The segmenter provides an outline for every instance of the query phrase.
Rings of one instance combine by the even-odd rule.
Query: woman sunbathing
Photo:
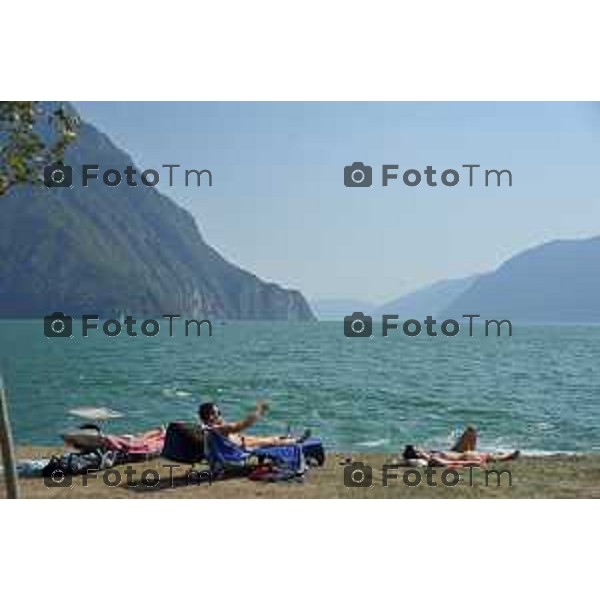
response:
[[[235,443],[246,448],[252,448],[287,445],[301,443],[310,437],[310,431],[306,430],[300,438],[296,438],[288,435],[282,436],[241,436],[241,432],[251,427],[264,417],[268,410],[268,404],[264,401],[257,401],[255,410],[242,420],[235,422],[225,422],[217,405],[213,403],[203,403],[199,408],[199,416],[203,425],[219,433]]]
[[[478,434],[476,429],[472,426],[468,426],[458,440],[452,447],[450,451],[425,451],[412,446],[407,446],[404,451],[403,456],[405,460],[425,460],[429,465],[436,466],[458,467],[465,466],[479,466],[491,462],[513,460],[519,457],[521,451],[517,450],[509,453],[491,453],[477,452],[476,447]]]

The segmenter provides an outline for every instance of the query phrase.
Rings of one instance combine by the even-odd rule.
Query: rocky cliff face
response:
[[[314,318],[307,303],[301,294],[264,281],[228,262],[203,240],[191,215],[155,189],[140,184],[131,188],[123,182],[120,186],[111,188],[96,182],[88,187],[61,188],[27,187],[14,188],[0,200],[0,317],[26,317],[43,315],[56,310],[74,314],[95,313],[102,315],[118,314],[124,310],[139,316],[173,313],[191,317],[215,317],[229,319],[309,320]],[[132,159],[114,146],[107,137],[88,124],[83,123],[77,142],[67,151],[66,162],[76,170],[83,163],[122,170],[133,163]]]

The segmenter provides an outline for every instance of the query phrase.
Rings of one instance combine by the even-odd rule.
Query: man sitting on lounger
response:
[[[254,448],[270,446],[277,446],[301,443],[307,439],[310,435],[310,431],[306,430],[300,438],[295,438],[288,435],[282,436],[242,436],[241,433],[255,424],[262,419],[268,410],[268,404],[264,401],[257,401],[255,409],[242,420],[235,422],[228,422],[224,420],[217,405],[213,403],[204,403],[199,406],[199,416],[203,425],[219,433],[235,443],[246,448]]]

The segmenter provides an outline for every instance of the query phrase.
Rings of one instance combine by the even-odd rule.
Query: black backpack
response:
[[[204,450],[204,436],[202,427],[198,423],[190,422],[174,422],[169,424],[166,433],[162,456],[170,460],[191,464],[203,461],[205,455]]]

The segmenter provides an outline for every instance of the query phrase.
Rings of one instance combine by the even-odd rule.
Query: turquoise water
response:
[[[164,330],[155,338],[106,337],[96,331],[87,339],[77,336],[72,339],[45,339],[41,321],[0,321],[0,361],[10,395],[10,410],[17,443],[59,444],[59,432],[82,421],[67,411],[81,406],[102,406],[121,412],[124,416],[108,423],[107,429],[114,432],[137,431],[173,420],[194,418],[199,401],[217,400],[226,415],[237,419],[260,398],[270,399],[273,410],[256,431],[284,431],[289,423],[295,428],[311,427],[331,449],[396,451],[407,442],[443,447],[466,422],[479,426],[482,447],[502,449],[518,447],[528,451],[600,451],[600,328],[581,326],[514,326],[513,337],[484,337],[480,330],[470,339],[465,331],[452,339],[441,336],[410,338],[392,332],[389,338],[345,339],[341,323],[213,323],[213,337],[187,338],[177,329],[171,339]]]

